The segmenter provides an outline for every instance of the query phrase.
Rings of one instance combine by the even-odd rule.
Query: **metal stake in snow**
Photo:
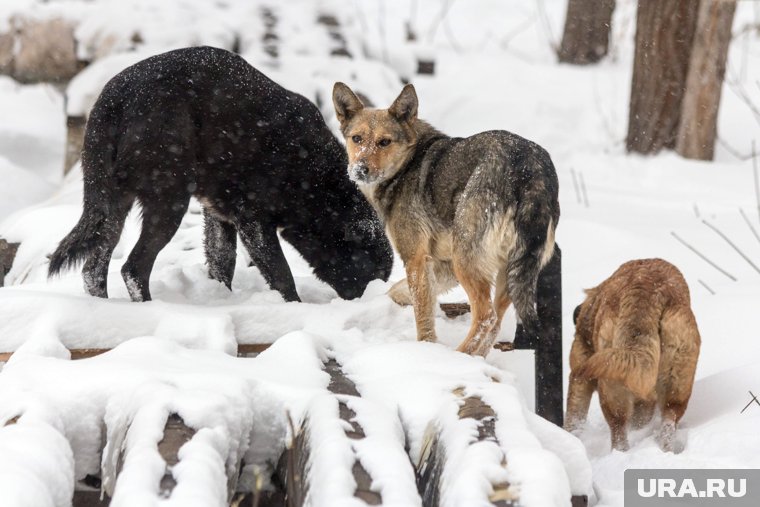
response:
[[[561,267],[561,249],[555,244],[555,252],[550,262],[540,273],[537,286],[537,311],[540,323],[540,336],[528,336],[519,324],[517,328],[514,344],[514,349],[535,349],[535,409],[537,414],[559,426],[563,427],[563,409],[562,332],[562,290]]]

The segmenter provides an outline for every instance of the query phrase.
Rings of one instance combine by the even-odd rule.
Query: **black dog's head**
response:
[[[333,287],[342,299],[353,299],[361,296],[369,283],[375,279],[387,280],[392,269],[393,257],[392,249],[378,220],[374,217],[355,221],[331,220],[329,225],[314,223],[311,227],[287,228],[282,231],[283,238],[294,246],[310,265],[318,278]]]

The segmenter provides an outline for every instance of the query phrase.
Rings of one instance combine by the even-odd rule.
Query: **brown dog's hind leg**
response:
[[[601,381],[599,387],[599,394],[600,402],[603,414],[609,426],[611,434],[611,444],[612,448],[620,451],[625,451],[629,450],[629,445],[627,437],[627,426],[631,416],[633,401],[632,396],[623,385],[616,382],[614,383],[618,385],[609,385],[612,383]]]
[[[664,452],[677,452],[675,444],[675,436],[678,423],[682,417],[686,409],[687,403],[674,403],[668,402],[662,409],[662,422],[660,428],[655,437],[658,444]]]
[[[573,342],[570,355],[570,362],[571,372],[569,378],[569,382],[567,404],[567,409],[564,427],[567,431],[575,431],[581,428],[586,420],[592,396],[597,387],[597,381],[594,379],[587,379],[576,376],[573,372],[588,359],[594,353],[587,344],[580,339],[576,338]]]
[[[457,278],[467,294],[471,305],[472,323],[467,336],[457,349],[458,351],[473,355],[486,355],[492,346],[495,336],[493,332],[497,319],[491,298],[491,284],[489,279],[481,274],[473,272],[465,267],[460,262],[455,262],[454,268]]]
[[[430,257],[424,249],[419,249],[406,264],[407,279],[414,309],[418,341],[428,341],[433,342],[437,341],[435,332],[434,315],[435,296],[432,285],[432,269]]]
[[[634,403],[633,414],[631,420],[632,427],[636,429],[640,429],[649,424],[653,417],[656,404],[656,400],[638,400]]]
[[[691,395],[701,341],[693,313],[689,308],[682,308],[677,311],[665,313],[661,321],[661,334],[663,345],[662,362],[661,367],[665,367],[668,371],[660,376],[665,379],[658,387],[658,395],[662,418],[662,424],[656,436],[657,441],[663,451],[668,452],[679,452],[675,445],[675,435],[678,424],[686,409]]]

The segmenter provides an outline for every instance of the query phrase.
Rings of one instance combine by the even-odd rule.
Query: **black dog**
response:
[[[350,299],[361,295],[371,279],[387,280],[392,266],[392,250],[376,214],[345,172],[347,161],[344,148],[330,132],[316,106],[303,97],[277,85],[238,56],[221,49],[199,47],[176,50],[149,58],[121,72],[105,86],[87,122],[82,159],[84,182],[84,208],[80,220],[50,258],[49,276],[84,260],[83,277],[86,290],[93,296],[107,297],[107,269],[130,208],[136,199],[142,206],[142,231],[121,272],[133,301],[150,301],[149,278],[156,256],[175,234],[193,196],[204,206],[206,255],[210,276],[230,286],[234,271],[237,233],[268,284],[290,302],[299,300],[294,281],[280,246],[277,231],[310,263],[317,277],[331,285],[341,297]]]

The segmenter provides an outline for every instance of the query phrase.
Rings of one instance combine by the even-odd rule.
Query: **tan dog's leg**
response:
[[[457,278],[467,294],[471,305],[472,323],[468,334],[464,341],[460,344],[457,350],[468,354],[485,356],[493,345],[494,337],[492,332],[497,320],[496,314],[491,299],[491,284],[488,278],[479,273],[476,273],[456,261],[454,267]]]
[[[407,280],[414,309],[417,331],[417,337],[419,341],[437,341],[435,333],[434,314],[435,296],[432,285],[432,268],[430,258],[425,250],[421,249],[406,263]]]
[[[564,427],[568,431],[575,431],[581,428],[586,420],[592,396],[597,387],[597,381],[594,379],[591,380],[575,376],[574,371],[588,359],[594,352],[580,339],[576,338],[573,342],[570,355],[570,362],[571,372],[569,378],[569,383],[567,403],[567,410]]]
[[[511,299],[509,293],[507,285],[507,274],[506,269],[501,269],[497,275],[495,289],[495,299],[494,303],[496,311],[497,319],[495,329],[495,333],[498,333],[505,313],[511,303]]]
[[[433,261],[433,270],[434,278],[432,282],[434,289],[433,291],[436,296],[444,293],[457,286],[458,283],[452,271],[451,263],[446,261]],[[413,301],[409,287],[408,280],[404,278],[393,285],[388,292],[389,297],[397,304],[401,306],[409,306],[413,305]]]
[[[408,282],[406,277],[393,285],[388,291],[388,295],[394,302],[400,306],[409,306],[413,305],[413,301]]]

